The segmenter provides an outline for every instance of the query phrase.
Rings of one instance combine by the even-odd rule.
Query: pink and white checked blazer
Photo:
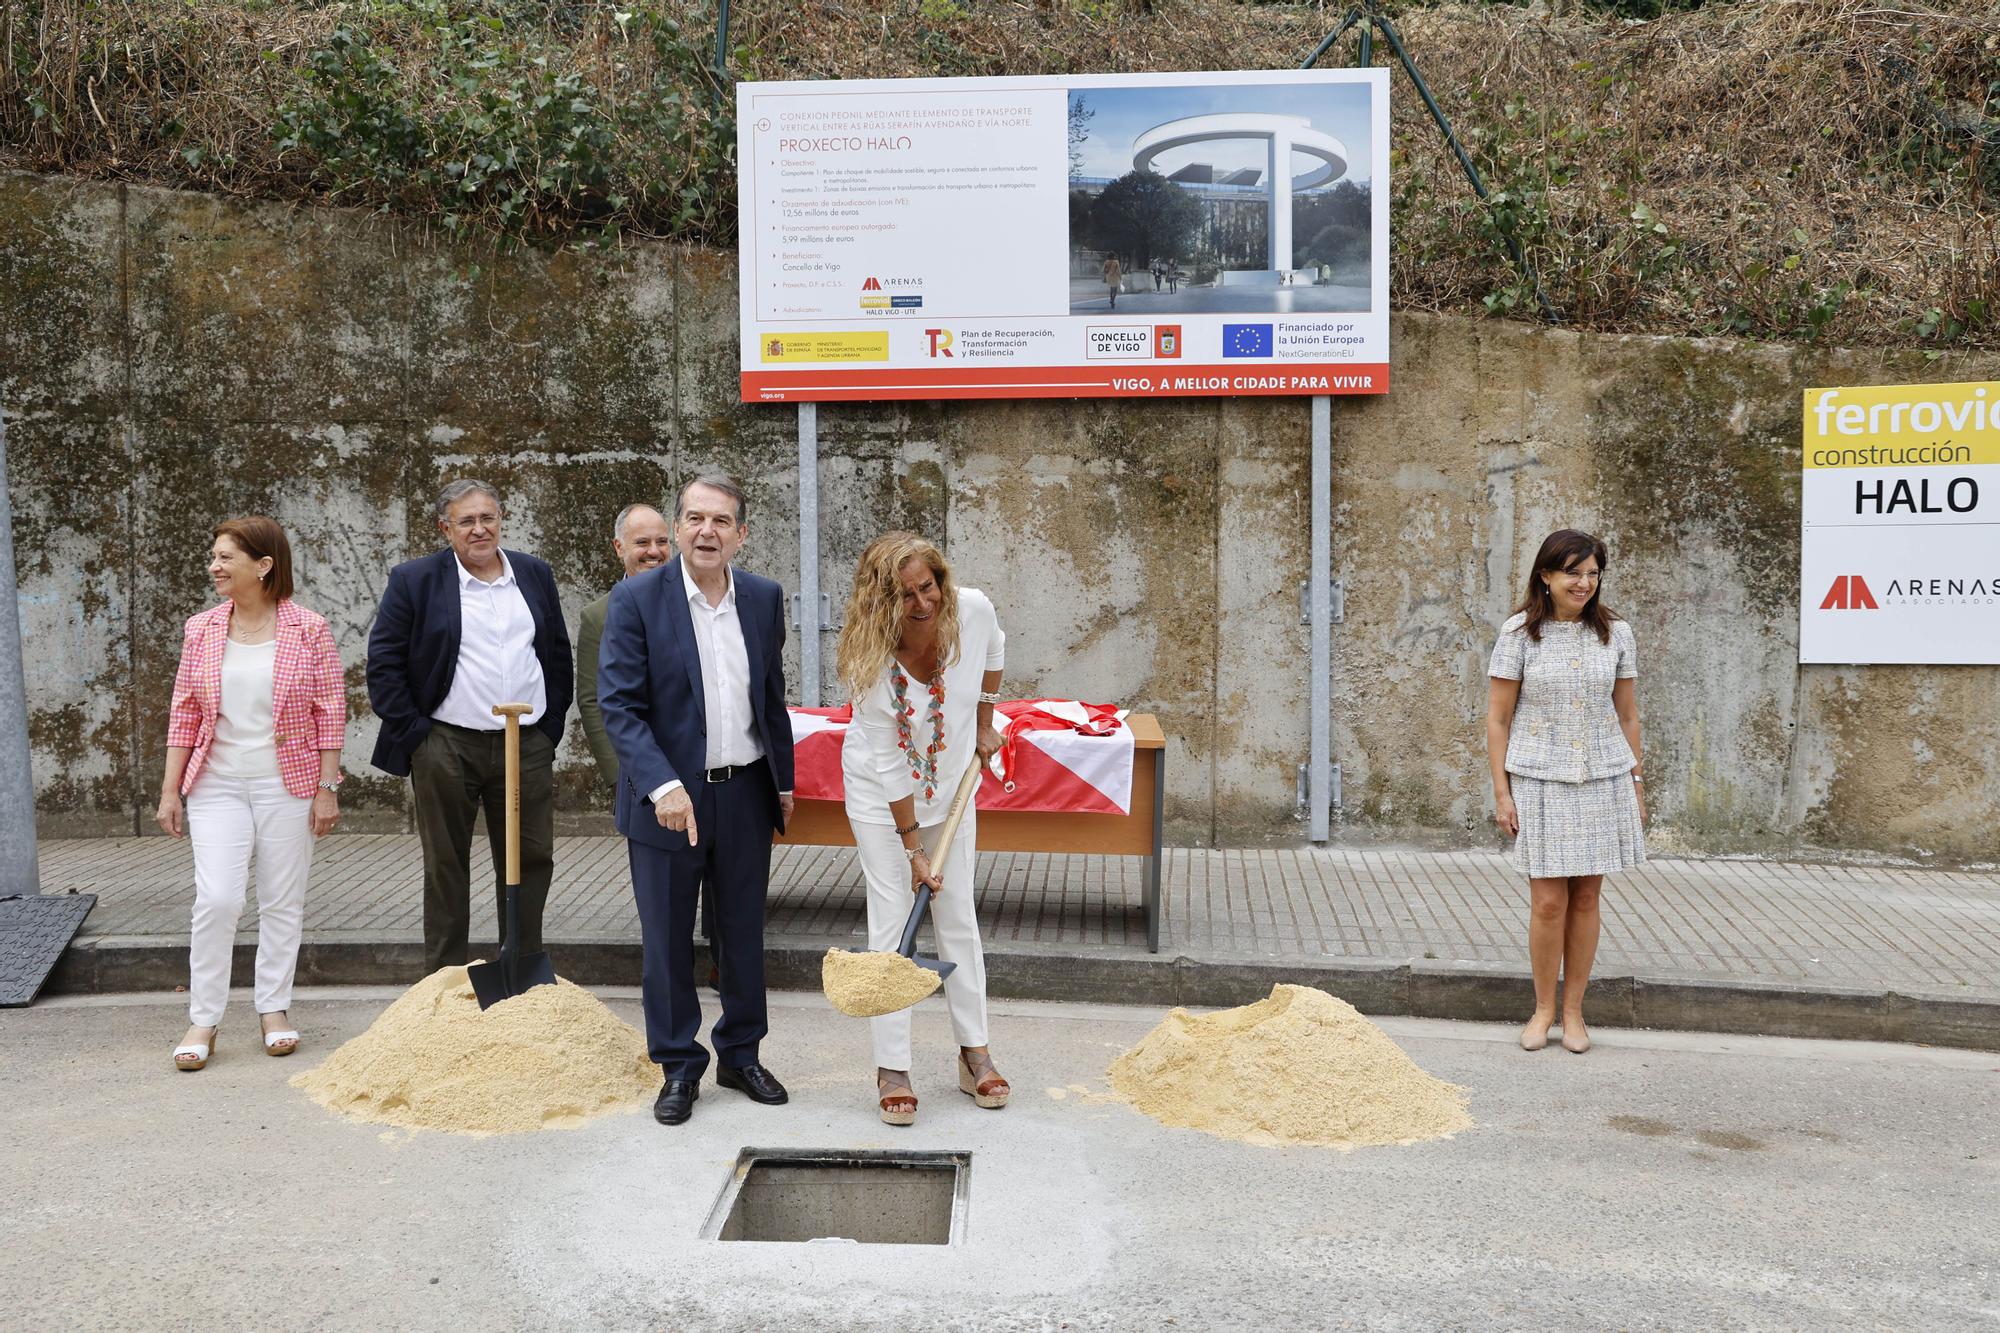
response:
[[[286,599],[277,605],[273,716],[280,774],[290,794],[310,798],[318,788],[321,750],[339,750],[344,746],[346,711],[343,670],[326,620]],[[187,619],[173,696],[167,745],[193,750],[179,787],[183,796],[192,789],[212,748],[220,702],[222,660],[234,603],[227,601]]]

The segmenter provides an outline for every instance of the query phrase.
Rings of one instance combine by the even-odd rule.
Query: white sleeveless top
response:
[[[936,734],[927,684],[907,683],[904,721],[909,731],[907,751],[897,726],[898,710],[892,687],[893,660],[869,691],[852,701],[852,721],[841,748],[845,810],[852,823],[894,826],[888,802],[914,794],[916,818],[921,826],[937,825],[947,816],[956,787],[976,755],[978,697],[985,671],[1003,669],[1005,637],[992,602],[978,588],[959,588],[959,656],[944,672],[941,716],[944,747],[935,757],[934,781],[928,774],[921,786],[912,769],[921,766]]]
[[[221,670],[221,694],[213,747],[207,763],[208,769],[225,777],[244,779],[277,778],[280,772],[275,742],[273,710],[276,639],[262,644],[247,645],[226,639]]]

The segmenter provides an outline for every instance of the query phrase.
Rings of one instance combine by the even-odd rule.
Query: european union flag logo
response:
[[[1225,324],[1223,328],[1222,354],[1225,358],[1268,357],[1272,355],[1273,345],[1273,324]]]

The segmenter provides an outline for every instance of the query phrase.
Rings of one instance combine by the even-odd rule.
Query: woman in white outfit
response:
[[[1634,868],[1646,858],[1639,717],[1636,706],[1636,641],[1630,624],[1603,604],[1599,595],[1608,553],[1603,542],[1589,533],[1562,529],[1547,537],[1536,557],[1522,606],[1501,628],[1489,666],[1488,745],[1497,823],[1516,838],[1514,856],[1532,891],[1529,944],[1536,1010],[1519,1036],[1523,1049],[1542,1050],[1556,1016],[1560,977],[1562,1046],[1581,1055],[1590,1045],[1583,1017],[1584,994],[1600,934],[1599,896],[1604,874]]]
[[[915,533],[897,531],[876,538],[860,556],[838,646],[837,669],[852,698],[853,720],[842,749],[845,804],[866,881],[870,950],[895,951],[918,888],[927,883],[937,894],[929,910],[940,958],[957,966],[942,985],[959,1052],[959,1087],[985,1109],[1004,1107],[1010,1091],[988,1052],[985,974],[973,894],[977,820],[968,807],[942,865],[930,862],[955,792],[970,764],[987,762],[1002,744],[992,719],[1004,663],[1004,639],[991,600],[975,589],[957,587],[942,552]],[[917,1103],[911,1078],[911,1020],[907,1010],[872,1019],[880,1115],[889,1124],[913,1124]]]
[[[172,703],[167,756],[156,823],[173,837],[192,837],[196,896],[190,925],[190,1029],[174,1053],[175,1068],[188,1072],[206,1067],[228,996],[233,948],[255,854],[259,918],[255,997],[268,1055],[288,1055],[300,1042],[288,1016],[314,838],[331,830],[338,821],[339,762],[346,716],[342,667],[325,620],[295,604],[288,540],[275,520],[252,515],[215,526],[208,574],[224,602],[187,620]]]

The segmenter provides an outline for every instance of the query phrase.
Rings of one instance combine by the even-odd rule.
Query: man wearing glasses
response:
[[[487,482],[462,478],[444,485],[434,504],[438,525],[450,548],[393,568],[370,634],[366,675],[371,706],[381,723],[371,762],[388,773],[409,777],[424,860],[426,973],[468,962],[471,835],[480,808],[485,810],[495,881],[496,919],[504,932],[505,812],[503,719],[491,711],[497,703],[528,703],[531,711],[521,717],[519,950],[540,950],[543,912],[553,872],[553,757],[573,694],[571,649],[552,571],[540,558],[500,547],[502,513],[499,492]]]

